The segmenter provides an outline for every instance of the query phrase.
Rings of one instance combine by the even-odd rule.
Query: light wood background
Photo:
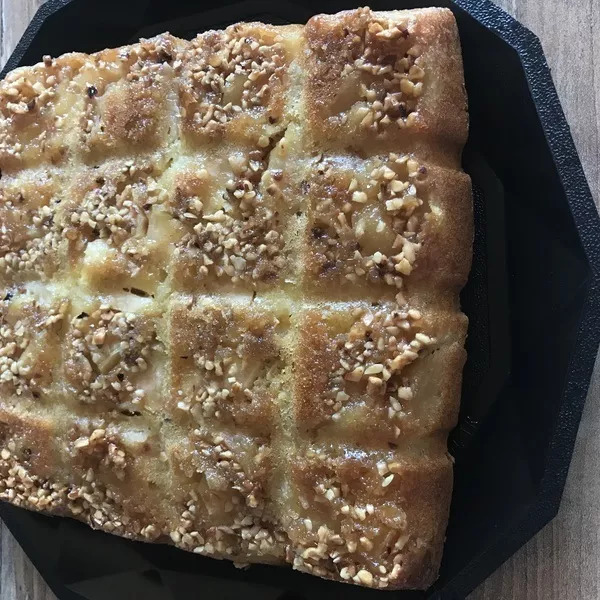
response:
[[[559,516],[506,563],[470,596],[470,600],[600,600],[600,402],[600,366],[597,365],[582,422]],[[598,206],[600,190],[599,142],[600,130],[600,0],[495,0],[540,37],[595,200]],[[0,531],[0,600],[56,600],[3,524]],[[0,0],[0,65],[4,64],[42,0]]]

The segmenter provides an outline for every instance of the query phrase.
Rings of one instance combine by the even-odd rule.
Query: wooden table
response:
[[[600,366],[597,365],[582,422],[559,516],[515,555],[470,596],[470,600],[594,600],[600,599],[600,402]],[[597,0],[496,0],[500,5],[531,29],[540,37],[596,203],[600,201],[600,39],[593,31],[600,31],[600,4]],[[0,535],[0,600],[54,600],[54,597],[6,528],[3,524]],[[0,0],[0,64],[4,64],[42,0]]]

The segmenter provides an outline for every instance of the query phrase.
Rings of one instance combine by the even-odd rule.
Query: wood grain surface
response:
[[[597,364],[580,429],[559,516],[506,563],[470,596],[469,600],[596,600],[600,598],[600,402],[600,368]],[[600,30],[600,0],[497,0],[497,3],[531,29],[541,40],[595,200],[598,206],[600,186],[599,144],[600,124],[600,36],[593,33]],[[55,598],[3,524],[0,533],[0,600],[51,600]],[[36,10],[43,2],[39,0],[0,0],[0,65],[4,64]]]

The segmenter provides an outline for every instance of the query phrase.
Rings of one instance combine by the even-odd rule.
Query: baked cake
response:
[[[459,40],[453,14],[444,8],[374,13],[367,8],[312,18],[305,27],[241,23],[185,41],[168,34],[90,55],[73,53],[11,72],[0,85],[0,498],[20,507],[78,518],[94,528],[133,539],[167,543],[198,554],[245,563],[287,563],[306,573],[376,588],[426,588],[437,578],[452,488],[452,462],[446,436],[457,420],[467,321],[457,300],[470,268],[472,225],[470,180],[459,167],[467,132],[467,115]]]

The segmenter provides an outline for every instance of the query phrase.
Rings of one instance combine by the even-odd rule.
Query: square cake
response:
[[[171,544],[202,555],[245,563],[285,564],[314,575],[375,588],[427,588],[438,576],[452,489],[452,459],[447,450],[447,434],[457,422],[467,320],[459,308],[459,292],[467,278],[471,261],[472,215],[470,180],[459,167],[468,124],[458,31],[451,12],[440,8],[377,13],[366,8],[312,18],[304,27],[241,23],[185,41],[168,34],[90,55],[72,53],[11,72],[0,85],[0,498],[19,507],[80,519],[91,527],[132,539]]]

